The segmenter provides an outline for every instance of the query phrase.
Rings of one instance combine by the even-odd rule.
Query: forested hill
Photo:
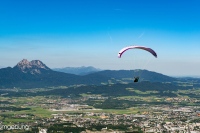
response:
[[[178,79],[176,78],[175,78],[168,76],[164,75],[160,73],[155,72],[146,70],[103,70],[105,71],[101,71],[90,74],[87,76],[92,75],[100,75],[112,78],[118,79],[129,78],[134,79],[132,78],[139,76],[140,78],[140,82],[141,80],[143,81],[160,82],[172,82]]]
[[[169,83],[151,82],[145,81],[143,82],[137,83],[121,84],[119,83],[111,85],[102,85],[74,86],[69,87],[65,89],[62,88],[52,89],[44,91],[38,91],[34,93],[20,92],[21,93],[14,91],[8,91],[8,95],[6,96],[37,96],[42,95],[40,96],[49,95],[58,95],[64,97],[78,97],[82,95],[83,94],[92,95],[111,96],[115,96],[113,97],[120,96],[132,96],[130,95],[137,96],[157,96],[155,97],[164,96],[176,96],[176,94],[171,92],[179,90],[191,89],[191,86],[180,86],[173,84]],[[6,93],[5,89],[3,92],[0,91],[1,93],[5,93]],[[138,93],[138,91],[142,92],[146,92],[144,93]]]

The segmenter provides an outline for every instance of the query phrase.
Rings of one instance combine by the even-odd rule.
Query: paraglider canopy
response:
[[[126,51],[130,49],[140,49],[145,50],[149,52],[155,57],[157,58],[157,54],[156,53],[153,49],[143,46],[130,46],[126,47],[120,50],[118,54],[118,57],[121,58],[122,54]]]

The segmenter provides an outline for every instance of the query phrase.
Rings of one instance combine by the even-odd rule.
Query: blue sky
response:
[[[64,67],[92,66],[103,69],[134,69],[139,68],[146,69],[173,76],[186,76],[191,75],[200,76],[200,12],[200,2],[197,0],[175,0],[122,0],[28,0],[5,0],[0,2],[0,66],[5,67],[9,66],[13,67],[17,63],[24,58],[30,60],[39,59],[51,68]],[[117,58],[118,50],[130,45],[140,45],[150,47],[156,51],[158,55],[157,59],[153,58],[149,53],[132,50],[124,54],[121,59]],[[143,62],[147,62],[149,64],[138,66]]]

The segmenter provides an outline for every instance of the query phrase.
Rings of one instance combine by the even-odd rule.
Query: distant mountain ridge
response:
[[[85,75],[95,72],[101,71],[101,69],[95,68],[91,66],[85,67],[87,66],[84,66],[80,67],[71,67],[57,68],[52,69],[52,70],[61,72],[74,74],[79,75]]]
[[[142,70],[138,69],[139,70],[107,70],[94,73],[95,74],[103,75],[109,77],[110,77],[118,79],[126,78],[130,78],[134,79],[133,78],[138,76],[140,79],[140,80],[144,81],[159,82],[171,82],[177,79],[175,78],[161,74],[159,73],[146,70]]]
[[[170,77],[162,74],[146,70],[109,70],[99,71],[84,75],[78,75],[67,73],[55,71],[46,66],[44,63],[39,60],[34,60],[29,62],[28,60],[24,59],[23,60],[19,62],[16,66],[12,67],[2,68],[0,70],[0,89],[3,88],[39,88],[57,86],[63,86],[78,85],[82,84],[87,85],[96,85],[121,83],[133,83],[133,79],[135,75],[140,77],[140,82],[146,81],[153,82],[172,82],[180,79]]]

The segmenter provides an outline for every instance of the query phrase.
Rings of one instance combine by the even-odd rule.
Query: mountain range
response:
[[[132,83],[133,81],[134,76],[138,76],[140,77],[140,81],[161,82],[172,82],[180,79],[171,77],[159,73],[146,70],[106,70],[98,71],[90,73],[89,71],[86,72],[90,74],[82,75],[77,75],[68,73],[60,72],[53,70],[48,67],[42,62],[39,60],[33,60],[29,62],[28,60],[24,59],[18,63],[13,67],[1,68],[0,71],[0,89],[3,88],[40,88],[45,87],[60,86],[81,85],[79,84],[90,85],[99,85],[111,83],[113,84],[116,83]]]
[[[80,75],[85,75],[95,72],[101,71],[101,69],[98,69],[91,66],[86,67],[84,66],[80,67],[71,67],[57,68],[52,69],[52,70],[61,72],[73,74]]]

